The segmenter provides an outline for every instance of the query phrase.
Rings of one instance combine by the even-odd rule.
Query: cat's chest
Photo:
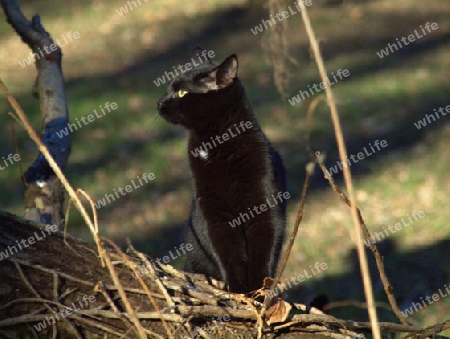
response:
[[[230,147],[230,145],[215,148],[200,144],[200,145],[189,150],[189,159],[191,166],[195,169],[210,171],[222,171],[234,167],[234,163],[245,156],[244,150],[238,145],[234,145],[234,147]]]
[[[221,173],[224,171],[241,171],[243,167],[254,166],[256,162],[264,162],[264,140],[263,136],[259,135],[257,130],[251,128],[253,124],[247,124],[249,128],[245,128],[244,121],[242,121],[243,128],[240,128],[239,123],[223,128],[217,128],[207,134],[195,133],[191,133],[188,138],[188,155],[192,171],[216,173]]]
[[[209,154],[207,150],[201,149],[200,149],[198,153],[199,155],[200,161],[208,161],[208,158]]]

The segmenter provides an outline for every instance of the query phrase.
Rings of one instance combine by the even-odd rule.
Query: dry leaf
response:
[[[270,325],[274,323],[278,323],[286,321],[287,318],[292,308],[290,304],[279,298],[277,298],[273,300],[271,304],[266,311],[266,322]]]

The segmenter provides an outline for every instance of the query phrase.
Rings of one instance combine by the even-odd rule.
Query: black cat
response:
[[[274,277],[285,232],[285,202],[290,196],[285,190],[285,171],[280,157],[266,138],[252,112],[243,86],[237,77],[238,63],[236,55],[230,55],[218,67],[208,61],[175,78],[169,86],[167,94],[158,101],[159,114],[168,122],[184,126],[188,132],[188,156],[192,174],[193,198],[191,211],[186,233],[186,243],[191,243],[194,249],[187,254],[186,270],[212,277],[227,282],[231,292],[246,293],[261,288],[264,277]],[[196,48],[193,53],[193,60],[201,54],[204,50]]]

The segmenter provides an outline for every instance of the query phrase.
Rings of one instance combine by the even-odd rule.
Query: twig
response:
[[[128,298],[115,269],[108,252],[104,250],[103,255],[104,261],[112,279],[114,284],[117,288],[117,290],[123,302],[128,313],[136,328],[135,330],[141,339],[145,339],[146,335],[143,329],[142,325],[139,320],[136,316],[135,312],[128,299]],[[104,239],[112,244],[114,244],[106,238],[102,238]],[[102,248],[104,247],[100,245]]]
[[[45,320],[45,316],[51,315],[53,314],[44,314],[34,315],[28,314],[19,317],[0,320],[0,328],[19,324],[29,322],[38,322],[42,320]],[[117,315],[114,311],[104,310],[97,308],[92,309],[84,310],[77,310],[76,313],[81,315],[90,317],[99,316],[110,319],[120,319],[121,316]],[[160,320],[160,315],[156,312],[137,312],[136,315],[139,319],[148,320]],[[183,319],[179,315],[175,314],[163,314],[163,318],[167,321],[178,323]],[[62,308],[70,308],[61,304],[49,300],[34,298],[25,298],[32,302],[53,303],[60,306]],[[122,314],[126,316],[130,316],[127,312]],[[66,316],[70,318],[74,314],[71,314]]]
[[[326,314],[317,308],[302,304],[298,303],[293,303],[293,305],[299,310],[303,310],[301,311],[307,312],[311,314]]]
[[[351,330],[369,330],[372,325],[368,322],[358,322],[350,320],[344,320],[323,314],[297,314],[287,319],[291,326],[299,323],[308,324],[318,323],[326,325],[343,326]],[[250,310],[227,309],[207,307],[208,308],[200,307],[184,306],[179,308],[194,316],[205,317],[216,317],[222,315],[229,315],[234,318],[245,320],[256,320],[256,315]],[[450,328],[450,320],[431,326],[424,329],[419,327],[380,321],[379,325],[382,330],[403,333],[411,333],[423,335],[432,334],[433,332],[438,333]],[[27,314],[19,317],[0,320],[0,328],[30,322],[38,322],[44,320],[47,315],[43,314],[37,315],[31,315]],[[114,312],[95,308],[87,310],[78,310],[77,314],[88,316],[100,315],[106,318],[119,319],[119,316]],[[156,312],[139,312],[135,314],[139,319],[158,320],[160,315]],[[163,314],[165,320],[177,323],[181,321],[180,315],[174,314]],[[31,302],[39,301],[49,303],[59,304],[48,300],[35,300]],[[67,316],[69,318],[75,315],[73,314]],[[285,327],[283,323],[279,325]]]
[[[389,281],[385,271],[383,261],[379,252],[376,246],[370,240],[370,234],[361,215],[360,209],[355,205],[357,213],[358,221],[365,238],[369,244],[369,248],[370,248],[375,258],[379,274],[383,284],[386,295],[391,306],[392,310],[399,320],[404,324],[409,324],[399,309],[393,292],[393,288]],[[326,168],[323,162],[323,158],[317,153],[317,159],[319,166],[322,170],[324,174],[325,179],[327,179],[329,183],[333,190],[339,194],[343,202],[352,208],[352,205],[350,201],[342,190],[335,182]]]
[[[43,299],[42,297],[35,289],[25,276],[25,275],[20,266],[17,262],[13,262],[14,265],[18,271],[19,274],[22,280],[31,292],[35,295],[37,299]],[[46,303],[44,303],[44,305],[47,309],[49,311],[54,314],[54,310]]]
[[[53,275],[54,270],[36,264],[32,264],[15,258],[9,258],[8,261],[16,262],[22,265],[34,268]],[[57,274],[66,279],[68,279],[81,284],[94,288],[96,284],[82,279],[77,278],[65,273],[61,272],[57,272]],[[123,288],[126,292],[138,294],[147,294],[142,290],[134,288]],[[116,286],[108,284],[104,284],[108,290],[117,290]],[[156,297],[163,298],[163,297],[156,294],[152,295]]]
[[[121,312],[118,309],[114,302],[109,295],[105,285],[101,280],[96,286],[97,287],[93,290],[96,291],[100,291],[109,305],[113,311],[117,316],[125,325],[128,329],[129,331],[133,331],[132,325],[130,322],[130,320],[123,316]]]
[[[35,294],[37,298],[35,299],[43,299],[40,295],[34,288],[25,276],[25,275],[20,266],[17,262],[13,262],[18,271],[23,281],[28,288]],[[82,339],[82,336],[74,325],[70,320],[63,317],[64,321],[67,322],[74,332],[76,336],[78,339]],[[44,305],[52,314],[58,312],[56,312],[49,306],[48,305],[49,303],[53,303],[59,306],[64,307],[66,307],[65,306],[59,303],[57,299],[57,298],[52,302],[44,301]],[[56,323],[55,323],[53,324],[52,325],[52,330],[53,332],[52,337],[55,339],[57,338],[57,330]],[[57,292],[55,289],[55,285],[54,287],[54,292],[57,296]],[[54,274],[53,277],[55,277]]]
[[[364,288],[365,296],[368,303],[368,310],[369,316],[372,326],[372,332],[375,339],[381,339],[380,331],[377,325],[378,321],[378,317],[376,311],[371,280],[369,273],[367,258],[362,240],[360,228],[358,222],[357,212],[355,208],[355,199],[351,173],[348,166],[344,166],[343,171],[346,184],[352,207],[351,212],[356,236],[355,240],[359,259]],[[310,41],[315,60],[322,80],[325,85],[325,91],[335,131],[336,140],[338,145],[339,153],[342,163],[346,164],[347,152],[340,123],[339,116],[336,106],[333,93],[326,80],[327,74],[316,37],[310,22],[309,16],[306,8],[303,2],[299,2],[302,17],[305,28]]]
[[[308,108],[306,116],[305,129],[305,134],[304,141],[305,139],[306,150],[309,155],[311,159],[315,159],[315,155],[312,149],[311,144],[310,136],[311,134],[311,121],[316,108],[321,101],[323,101],[327,104],[326,99],[323,95],[317,95],[312,101],[309,105]]]
[[[106,239],[115,249],[122,257],[128,264],[128,265],[133,271],[150,300],[156,311],[160,316],[163,325],[167,333],[171,339],[173,339],[172,332],[168,325],[165,321],[157,304],[148,288],[148,287],[142,279],[135,268],[131,263],[127,256],[124,254],[118,246],[108,239]],[[135,311],[131,308],[130,304],[130,308],[133,312]],[[128,312],[130,312],[131,311],[127,308]]]
[[[128,246],[132,252],[140,258],[147,268],[152,276],[154,277],[155,281],[159,288],[161,292],[164,296],[169,307],[171,307],[175,306],[175,304],[168,293],[167,290],[162,283],[157,274],[153,266],[152,262],[150,262],[144,254],[137,251],[132,245],[128,237],[127,240]],[[132,271],[136,274],[135,270]]]
[[[78,188],[76,191],[77,197],[79,193],[80,194],[83,195],[85,199],[87,199],[90,204],[94,221],[95,232],[98,233],[98,220],[97,209],[96,211],[95,205],[91,197],[82,189]],[[65,215],[64,236],[64,241],[65,245],[69,247],[76,255],[81,257],[81,255],[66,241],[67,233],[67,229],[69,218],[70,211],[70,207],[71,205],[74,200],[70,198],[67,206]],[[103,265],[103,258],[101,258],[102,262]]]

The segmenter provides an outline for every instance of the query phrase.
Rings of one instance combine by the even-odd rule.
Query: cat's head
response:
[[[216,66],[209,60],[198,65],[203,49],[195,48],[191,59],[192,63],[197,64],[193,69],[185,72],[177,77],[169,84],[167,92],[158,102],[158,110],[160,115],[169,122],[175,124],[179,124],[189,129],[198,124],[199,120],[204,121],[214,118],[214,113],[223,111],[223,106],[232,104],[234,95],[232,89],[233,85],[239,86],[237,78],[238,61],[236,55],[231,55],[224,60],[220,65]]]

